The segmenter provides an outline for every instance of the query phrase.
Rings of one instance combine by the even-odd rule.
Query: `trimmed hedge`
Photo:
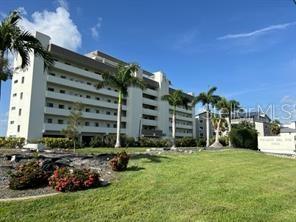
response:
[[[10,137],[4,138],[6,137],[0,137],[0,148],[12,148],[10,149],[17,148],[21,148],[23,147],[25,143],[25,139],[21,137]]]
[[[112,147],[115,145],[116,141],[116,135],[112,135],[114,134],[110,135],[101,135],[93,137],[90,142],[90,146],[93,147]],[[138,146],[138,145],[133,137],[128,137],[121,135],[120,140],[121,138],[121,146],[124,147],[134,147]]]
[[[66,138],[57,138],[45,137],[40,141],[48,148],[52,148],[50,149],[57,148],[62,148],[66,149],[73,148],[74,145],[72,140],[70,140]]]

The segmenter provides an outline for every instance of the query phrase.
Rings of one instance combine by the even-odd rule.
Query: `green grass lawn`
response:
[[[191,155],[173,154],[149,157],[142,155],[135,159],[131,160],[129,171],[119,173],[119,178],[107,187],[73,193],[63,194],[42,199],[4,203],[0,203],[0,221],[143,221],[269,221],[296,221],[296,160],[279,158],[252,151],[236,150],[227,150],[225,151],[206,151],[195,153]]]
[[[124,150],[128,153],[142,152],[146,151],[147,148],[131,147],[129,148],[85,148],[77,149],[76,152],[80,154],[93,154],[110,153],[115,153],[120,152]]]

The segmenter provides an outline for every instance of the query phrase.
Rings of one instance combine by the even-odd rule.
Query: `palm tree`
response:
[[[193,103],[194,105],[200,102],[201,102],[204,107],[205,105],[206,111],[206,133],[207,140],[206,142],[206,146],[209,147],[210,143],[210,105],[214,105],[218,102],[220,98],[218,95],[214,95],[214,93],[217,89],[217,87],[211,87],[207,92],[203,92],[199,94],[199,95],[195,97]]]
[[[280,125],[280,121],[278,120],[273,120],[270,124],[270,129],[271,135],[276,136],[280,134],[280,127],[281,129]]]
[[[0,24],[0,94],[1,92],[1,82],[11,78],[12,70],[10,70],[8,63],[8,53],[14,54],[18,53],[22,61],[20,67],[16,67],[18,68],[25,69],[30,63],[30,53],[34,52],[35,55],[39,56],[44,59],[45,67],[52,65],[54,60],[49,52],[45,49],[43,47],[39,40],[32,35],[28,31],[22,30],[18,25],[18,23],[21,19],[21,14],[17,11],[12,11]]]
[[[117,122],[117,128],[116,141],[115,148],[121,147],[120,139],[121,119],[122,105],[122,101],[123,97],[127,96],[129,87],[137,87],[143,89],[145,88],[145,84],[143,80],[134,76],[133,74],[138,71],[139,67],[139,66],[135,64],[131,64],[127,65],[119,64],[115,72],[116,73],[112,73],[106,72],[102,74],[103,81],[102,81],[97,84],[97,89],[102,88],[108,86],[113,88],[114,89],[118,90],[118,101]]]
[[[188,97],[185,96],[185,92],[184,94],[181,90],[176,90],[168,95],[166,95],[162,96],[162,100],[167,101],[168,101],[169,105],[170,105],[173,107],[172,120],[172,134],[173,142],[172,149],[175,149],[176,147],[175,139],[176,133],[176,110],[177,106],[184,106],[187,110],[188,108],[188,103],[192,102],[191,101]]]

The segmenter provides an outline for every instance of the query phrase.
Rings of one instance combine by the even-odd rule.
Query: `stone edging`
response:
[[[37,198],[48,197],[53,196],[58,194],[60,193],[51,193],[49,194],[45,194],[32,196],[20,197],[14,198],[10,198],[0,199],[0,202],[18,201],[24,200],[39,199]]]

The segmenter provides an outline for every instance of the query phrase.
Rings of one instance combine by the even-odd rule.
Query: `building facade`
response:
[[[68,118],[75,102],[83,104],[83,119],[80,123],[79,131],[84,138],[89,138],[99,134],[112,134],[116,132],[117,98],[118,94],[116,90],[110,88],[96,89],[96,83],[102,80],[101,73],[106,71],[113,72],[118,64],[125,62],[98,51],[83,55],[74,52],[50,43],[50,37],[37,32],[36,36],[54,57],[55,61],[54,65],[48,69],[44,69],[43,60],[31,54],[30,66],[26,69],[14,73],[12,81],[7,136],[23,137],[29,140],[39,139],[46,136],[58,137],[62,135],[61,131],[67,126]],[[129,88],[128,95],[123,101],[122,133],[128,136],[137,138],[141,136],[154,137],[171,137],[171,130],[172,109],[167,102],[162,100],[162,96],[167,94],[174,90],[170,86],[170,82],[162,71],[151,73],[141,69],[134,75],[144,80],[147,88],[143,90],[136,88]],[[188,110],[183,107],[178,107],[176,119],[176,137],[195,137],[195,108],[190,106]],[[20,58],[16,57],[15,66],[20,64]],[[192,97],[189,93],[185,96]]]

